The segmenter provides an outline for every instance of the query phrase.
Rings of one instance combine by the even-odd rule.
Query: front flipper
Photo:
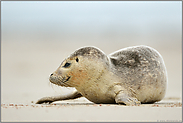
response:
[[[56,96],[52,97],[44,97],[40,99],[36,102],[36,104],[49,103],[49,104],[55,101],[59,101],[66,100],[75,99],[83,96],[79,93],[79,92],[75,90],[74,92],[73,90],[73,93],[65,95]]]
[[[118,93],[115,98],[116,103],[121,104],[125,104],[129,106],[132,105],[136,105],[141,104],[140,100],[139,102],[137,98],[131,97],[127,95],[129,94],[125,94],[125,93],[121,91],[121,92]]]

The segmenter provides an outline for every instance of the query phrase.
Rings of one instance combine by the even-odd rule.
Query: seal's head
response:
[[[101,50],[95,47],[84,47],[77,50],[66,59],[64,60],[56,71],[50,75],[50,79],[49,79],[51,83],[61,86],[72,87],[79,87],[83,85],[92,80],[93,81],[98,79],[102,74],[104,70],[109,68],[107,66],[109,65],[108,58]]]

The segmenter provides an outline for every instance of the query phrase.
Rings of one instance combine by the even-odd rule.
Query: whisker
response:
[[[53,88],[54,90],[53,85],[50,81],[49,84],[52,88],[52,90]]]
[[[59,85],[67,87],[69,87],[69,85],[65,83],[61,82],[63,81],[63,77],[61,78],[62,77],[58,78],[59,80]]]
[[[74,83],[69,83],[69,79],[72,78],[68,75],[64,76],[61,76],[57,77],[57,81],[56,84],[54,83],[52,83],[50,82],[53,89],[53,84],[59,86],[70,87],[77,87],[78,85]]]

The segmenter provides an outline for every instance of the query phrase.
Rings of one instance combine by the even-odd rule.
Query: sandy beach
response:
[[[31,122],[36,121],[43,121],[56,122],[63,121],[68,122],[66,121],[73,122],[71,121],[77,122],[88,121],[93,122],[97,121],[100,122],[104,121],[105,122],[113,121],[111,122],[130,122],[128,121],[134,122],[132,121],[141,122],[149,121],[156,122],[181,122],[182,120],[182,104],[180,100],[181,99],[170,99],[166,98],[160,102],[153,104],[144,104],[137,106],[128,106],[113,104],[94,104],[90,102],[83,98],[79,99],[74,100],[68,101],[60,101],[50,104],[46,104],[38,105],[31,103],[33,104],[12,104],[14,103],[7,104],[3,104],[1,105],[2,117],[2,121],[12,121],[16,122],[17,121],[22,122],[22,121],[26,122],[27,121]]]
[[[111,105],[107,104],[94,104],[86,99],[85,98],[81,98],[74,100],[66,101],[62,101],[56,102],[51,105],[46,104],[40,105],[36,105],[35,102],[42,97],[69,93],[74,90],[70,88],[59,87],[55,85],[50,84],[48,80],[50,73],[56,69],[64,58],[77,47],[81,46],[77,46],[63,49],[58,48],[60,43],[49,44],[45,43],[43,47],[41,43],[30,43],[23,46],[18,46],[22,43],[17,42],[15,43],[10,43],[2,42],[2,66],[1,97],[1,121],[155,121],[164,121],[162,122],[171,121],[182,121],[182,105],[181,90],[182,92],[181,83],[181,59],[178,48],[170,51],[167,47],[157,49],[162,55],[165,61],[167,67],[169,79],[168,83],[167,92],[165,98],[161,101],[154,104],[145,104],[138,106]],[[117,48],[115,46],[111,49],[107,45],[105,49],[103,45],[103,51],[113,51]]]

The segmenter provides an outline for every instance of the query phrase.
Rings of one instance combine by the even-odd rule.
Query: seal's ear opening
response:
[[[80,59],[76,58],[76,62],[79,62],[79,60]]]

